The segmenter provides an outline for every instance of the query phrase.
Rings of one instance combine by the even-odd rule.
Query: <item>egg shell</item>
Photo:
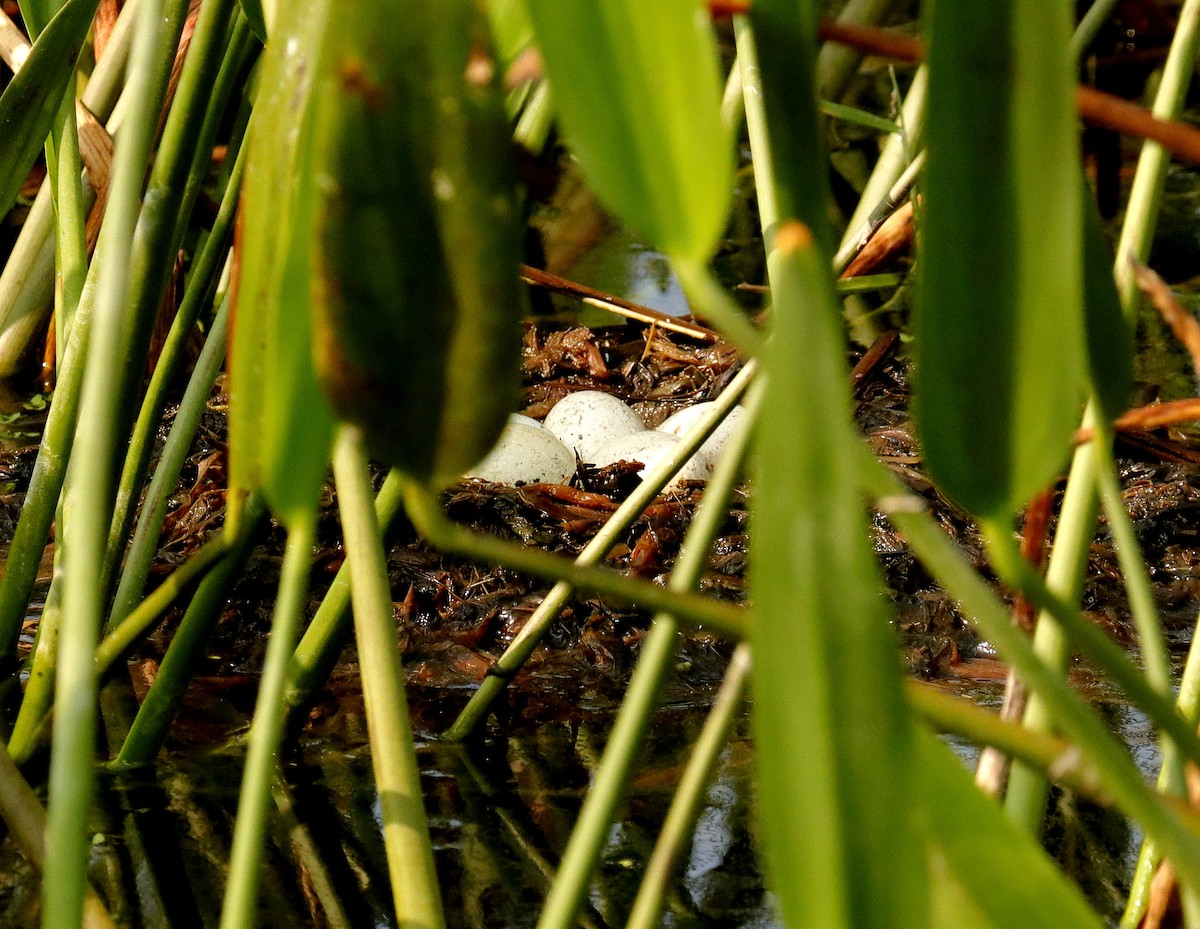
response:
[[[541,426],[510,422],[487,457],[472,469],[468,476],[501,484],[566,483],[575,472],[575,456],[563,443]]]
[[[736,405],[697,451],[697,456],[702,458],[710,470],[714,469],[728,440],[732,434],[736,425],[745,412],[743,407]],[[715,402],[702,402],[682,409],[673,414],[657,427],[659,431],[681,437],[697,424],[697,422],[715,406]]]
[[[635,412],[617,397],[600,391],[580,391],[566,395],[548,412],[543,425],[569,448],[573,448],[581,460],[590,463],[599,463],[596,458],[597,451],[608,441],[623,436],[646,431],[645,425]]]
[[[533,418],[523,414],[515,413],[509,414],[509,424],[518,424],[525,425],[540,429],[544,428],[541,422]]]
[[[643,477],[673,451],[680,441],[679,437],[657,431],[646,431],[641,433],[616,437],[603,445],[597,452],[597,466],[604,466],[621,461],[639,461],[643,466],[638,473]],[[667,490],[675,489],[682,480],[708,480],[713,470],[699,456],[693,456],[667,486]]]

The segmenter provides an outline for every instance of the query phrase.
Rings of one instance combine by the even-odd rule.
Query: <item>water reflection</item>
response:
[[[521,929],[535,926],[545,893],[606,743],[612,707],[584,708],[570,721],[547,721],[467,747],[425,742],[419,754],[449,926],[467,929]],[[165,758],[157,771],[102,779],[104,818],[97,820],[91,877],[124,927],[209,927],[217,924],[240,779],[242,752],[236,743],[198,752],[194,743]],[[330,926],[385,927],[395,925],[369,754],[359,712],[352,707],[319,739],[303,743],[287,758],[272,820],[258,925],[264,927]],[[669,894],[662,925],[676,929],[764,929],[778,924],[757,866],[751,748],[744,719],[736,736],[723,752],[689,848]],[[676,785],[702,724],[710,694],[702,690],[660,712],[620,820],[610,831],[582,927],[623,926]],[[1120,817],[1070,796],[1058,796],[1046,841],[1105,916],[1117,916],[1139,838]],[[37,926],[37,881],[8,842],[0,847],[0,926]],[[1157,763],[1145,719],[1121,705],[1101,700],[1115,730],[1125,736],[1148,771]],[[981,692],[972,695],[984,702],[999,700],[999,687]],[[957,743],[959,753],[969,760],[975,750]]]

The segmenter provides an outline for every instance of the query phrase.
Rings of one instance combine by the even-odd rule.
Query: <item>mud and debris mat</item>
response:
[[[411,683],[431,691],[469,693],[528,619],[549,586],[505,569],[443,555],[423,544],[401,517],[390,533],[389,561],[398,627]],[[724,343],[707,343],[651,326],[628,324],[594,329],[545,321],[526,327],[522,412],[539,419],[565,394],[579,390],[604,390],[621,397],[652,427],[682,407],[715,398],[741,367],[737,354]],[[1196,441],[1181,432],[1162,429],[1119,443],[1126,498],[1150,567],[1169,636],[1181,643],[1190,629],[1200,591],[1200,467]],[[644,612],[607,605],[598,599],[579,595],[567,605],[544,642],[510,689],[509,710],[520,714],[566,712],[585,693],[598,700],[618,698],[650,618]],[[443,495],[449,516],[467,526],[571,557],[578,553],[637,483],[634,468],[620,464],[600,469],[582,468],[569,485],[535,484],[516,488],[466,480]],[[930,678],[991,678],[1000,673],[990,649],[917,561],[883,517],[872,513],[870,523],[883,579],[892,600],[898,646],[911,673]],[[925,475],[908,411],[908,369],[893,337],[851,357],[857,418],[869,446],[929,505],[931,512],[980,571],[989,576],[981,542],[969,519],[935,490]],[[222,524],[226,470],[224,397],[217,389],[172,502],[160,545],[156,577],[166,576]],[[270,524],[233,592],[211,642],[203,675],[253,678],[262,663],[282,551],[283,530]],[[688,484],[657,499],[613,548],[607,563],[658,584],[666,580],[703,490],[703,484]],[[706,593],[738,603],[746,598],[748,486],[741,486],[713,547],[701,586]],[[1111,542],[1102,521],[1092,552],[1083,608],[1121,642],[1132,642],[1127,607]],[[315,607],[343,560],[334,490],[324,491],[309,606]],[[714,637],[692,632],[685,640],[679,663],[683,687],[703,686],[720,679],[730,646]],[[25,449],[0,458],[0,472],[12,489],[0,497],[0,532],[11,536],[33,453]],[[139,648],[133,659],[154,664],[165,651],[180,613],[174,610]],[[356,669],[353,646],[347,646],[335,678],[350,682]]]

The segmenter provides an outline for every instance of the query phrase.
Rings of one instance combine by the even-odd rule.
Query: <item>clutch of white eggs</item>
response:
[[[670,453],[679,440],[714,404],[708,401],[679,410],[654,430],[648,429],[637,414],[618,397],[599,391],[579,391],[567,395],[550,410],[543,423],[521,414],[513,414],[493,450],[467,475],[500,484],[567,483],[576,471],[576,459],[599,468],[622,461],[641,463],[640,476],[644,476]],[[735,407],[668,485],[668,490],[687,480],[707,480],[711,476],[722,449],[743,409]]]

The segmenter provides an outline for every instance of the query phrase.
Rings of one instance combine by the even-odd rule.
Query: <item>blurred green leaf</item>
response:
[[[623,221],[669,255],[694,261],[708,261],[724,228],[732,193],[732,143],[719,115],[723,86],[717,51],[706,8],[695,0],[663,0],[653,3],[624,0],[590,0],[567,4],[554,0],[530,0],[529,11],[567,141],[601,201]]]
[[[405,473],[436,485],[457,478],[489,451],[517,403],[523,292],[518,281],[520,234],[510,136],[493,68],[485,67],[486,23],[469,0],[417,3],[395,1],[337,5],[338,28],[330,34],[323,64],[317,131],[319,166],[317,357],[322,381],[340,417],[361,427],[371,450]]]
[[[1098,929],[1105,924],[1090,908],[1078,889],[1070,883],[1033,840],[1008,820],[999,805],[979,792],[961,762],[934,735],[923,729],[918,737],[931,834],[931,876],[934,885],[932,923],[936,928],[1007,929],[1018,925],[1027,929]]]
[[[1082,207],[1073,68],[1069,50],[1072,6],[1064,0],[1009,0],[981,5],[936,1],[925,11],[930,79],[922,261],[916,326],[917,365],[914,393],[915,415],[930,474],[948,493],[977,515],[1003,519],[1056,476],[1064,462],[1080,415],[1084,384]]]
[[[1105,234],[1098,208],[1089,190],[1084,190],[1084,250],[1083,255],[1086,340],[1090,372],[1096,398],[1107,419],[1115,419],[1128,408],[1133,381],[1133,335],[1123,313],[1113,272],[1114,262],[1113,251]]]
[[[312,125],[310,104],[317,59],[329,5],[325,0],[283,5],[267,50],[251,128],[238,237],[239,272],[236,287],[236,308],[230,344],[229,413],[231,498],[261,487],[272,510],[286,524],[312,510],[327,470],[332,437],[333,414],[316,378],[312,359],[311,250],[313,239]]]
[[[770,151],[755,150],[756,177],[768,166],[774,176],[772,185],[759,182],[758,195],[768,243],[776,221],[795,218],[808,225],[823,248],[832,254],[833,234],[829,217],[830,192],[828,151],[816,104],[814,81],[819,5],[811,0],[799,3],[794,0],[757,0],[751,5],[750,18],[753,28],[753,39],[763,88],[761,106],[765,114]]]
[[[532,27],[524,0],[488,0],[485,7],[497,54],[502,65],[507,67],[519,53],[529,46],[533,38]]]
[[[0,218],[11,208],[29,171],[44,145],[63,100],[68,82],[73,76],[76,57],[89,29],[99,0],[68,0],[36,39],[25,62],[0,96]]]
[[[853,457],[850,403],[839,305],[830,280],[829,263],[805,227],[794,221],[780,227],[768,265],[774,301],[775,331],[764,351],[766,389],[757,436],[757,468],[752,506],[752,562],[755,738],[759,759],[760,808],[769,875],[786,923],[792,927],[903,929],[925,925],[925,860],[911,730],[893,638],[855,482],[848,475]]]

